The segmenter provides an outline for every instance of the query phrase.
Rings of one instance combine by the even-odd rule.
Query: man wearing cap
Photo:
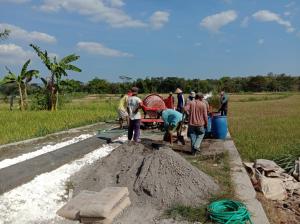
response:
[[[138,88],[136,87],[132,87],[131,92],[132,92],[132,96],[128,99],[127,109],[129,116],[128,138],[129,141],[132,140],[132,136],[135,142],[139,142],[140,140],[140,128],[141,118],[141,114],[139,111],[139,110],[142,106],[142,100],[138,97],[137,96],[138,92]]]
[[[181,89],[179,88],[177,88],[175,92],[177,95],[177,107],[176,109],[177,111],[182,113],[183,112],[184,104],[185,104],[184,99],[183,93]]]
[[[187,114],[189,115],[188,126],[188,136],[190,137],[191,141],[191,151],[194,156],[198,150],[199,151],[200,150],[200,146],[204,136],[205,132],[205,127],[207,126],[208,120],[207,112],[207,108],[206,104],[202,101],[203,99],[203,94],[200,92],[196,94],[195,100],[187,104],[184,109]]]

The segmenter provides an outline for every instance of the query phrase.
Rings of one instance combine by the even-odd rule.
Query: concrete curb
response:
[[[269,224],[269,222],[262,205],[256,198],[256,192],[254,189],[250,179],[242,163],[242,161],[238,151],[233,141],[231,140],[225,140],[224,145],[225,149],[228,150],[231,170],[231,177],[235,187],[235,193],[240,200],[244,202],[251,214],[251,218],[254,224]]]
[[[3,148],[13,146],[20,144],[29,143],[39,140],[44,139],[51,136],[59,135],[67,133],[74,133],[78,132],[82,129],[88,128],[91,127],[102,124],[106,123],[104,122],[99,122],[97,123],[96,123],[89,125],[79,127],[70,129],[63,131],[53,133],[43,136],[29,139],[16,142],[6,144],[2,145],[0,145],[0,151]]]

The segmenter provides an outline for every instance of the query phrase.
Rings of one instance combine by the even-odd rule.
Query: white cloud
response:
[[[260,39],[259,39],[257,43],[261,45],[264,44],[265,40],[262,38]]]
[[[139,20],[133,19],[123,11],[121,7],[125,4],[122,0],[84,0],[86,1],[78,0],[44,0],[43,4],[37,7],[39,9],[46,12],[56,12],[61,10],[65,10],[69,12],[76,12],[81,15],[86,16],[91,20],[95,22],[105,22],[112,26],[116,28],[129,27],[144,27],[148,25],[143,22]]]
[[[285,27],[287,32],[294,32],[295,30],[293,26],[291,25],[290,21],[282,19],[280,16],[280,15],[277,14],[267,10],[262,10],[258,11],[252,15],[256,20],[263,22],[275,22]]]
[[[177,40],[178,39],[182,39],[182,35],[178,35],[180,34],[176,35]]]
[[[200,23],[200,25],[206,28],[211,31],[216,32],[218,32],[220,28],[236,20],[238,16],[236,12],[233,10],[229,10],[227,11],[221,12],[216,14],[205,17]]]
[[[154,12],[150,18],[150,25],[155,29],[159,29],[163,27],[169,20],[169,18],[170,14],[168,12],[162,11],[158,11]]]
[[[27,51],[25,50],[20,46],[13,44],[3,44],[1,45],[0,46],[0,64],[5,65],[18,65],[22,64],[27,60],[36,56],[34,54],[32,51]]]
[[[126,4],[122,1],[124,0],[107,0],[108,2],[108,4],[109,2],[111,6],[116,7],[121,7],[125,5]]]
[[[284,14],[286,16],[291,16],[292,13],[288,11],[285,11]]]
[[[11,32],[9,37],[13,39],[25,40],[30,42],[35,41],[37,41],[49,43],[54,43],[56,42],[56,38],[55,37],[45,33],[34,31],[27,31],[17,26],[9,24],[1,23],[0,24],[0,30],[7,29],[9,29]]]
[[[241,27],[245,27],[244,28],[248,26],[249,22],[249,17],[247,16],[242,20],[241,25]]]
[[[0,0],[0,4],[1,2],[6,3],[11,3],[20,4],[28,2],[30,2],[30,0]]]
[[[109,48],[100,43],[94,42],[78,42],[77,44],[77,48],[80,50],[84,51],[91,54],[96,54],[111,57],[132,57],[133,55],[129,53],[124,52],[114,49]]]
[[[194,45],[198,47],[202,46],[202,43],[200,42],[196,42]]]

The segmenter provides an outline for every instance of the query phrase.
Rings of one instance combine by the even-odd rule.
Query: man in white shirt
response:
[[[128,138],[129,141],[132,140],[132,136],[135,142],[140,142],[140,128],[141,118],[141,114],[139,111],[139,110],[142,106],[142,100],[138,97],[137,96],[138,92],[138,88],[137,87],[133,87],[131,90],[132,92],[132,96],[129,97],[128,102],[127,109],[129,116]]]

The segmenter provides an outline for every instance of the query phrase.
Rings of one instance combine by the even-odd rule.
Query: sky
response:
[[[8,40],[0,40],[0,78],[6,74],[5,65],[16,73],[20,72],[22,64],[27,60],[31,59],[30,69],[38,69],[45,78],[49,73],[29,45],[31,43],[38,45],[42,50],[46,49],[50,56],[60,59],[72,53],[80,55],[80,59],[74,64],[82,69],[81,73],[70,72],[68,77],[85,82],[95,77],[112,81],[120,81],[119,77],[125,75],[135,79],[149,77],[173,76],[204,79],[217,78],[224,76],[239,76],[262,75],[272,72],[276,74],[281,73],[292,75],[300,75],[300,0],[167,0],[0,0],[0,31],[7,29],[11,30]]]

